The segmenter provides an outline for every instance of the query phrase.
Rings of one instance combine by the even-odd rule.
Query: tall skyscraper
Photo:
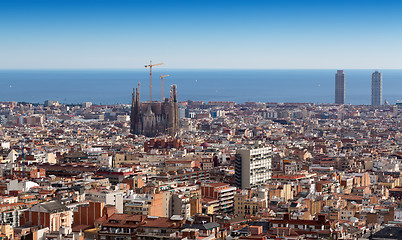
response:
[[[235,182],[238,187],[243,189],[248,188],[252,188],[259,187],[266,183],[270,179],[272,175],[271,165],[272,157],[272,149],[269,147],[264,147],[254,146],[250,148],[240,149],[236,150],[235,161]]]
[[[335,76],[335,104],[345,104],[345,75],[343,70],[337,70],[337,72]]]
[[[372,101],[371,100],[372,105],[376,106],[377,105],[381,105],[382,101],[382,73],[375,71],[372,75],[372,91],[371,95]]]

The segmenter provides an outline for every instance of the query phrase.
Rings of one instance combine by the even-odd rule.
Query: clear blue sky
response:
[[[0,69],[58,69],[141,68],[151,59],[155,62],[165,62],[165,68],[238,68],[251,69],[306,68],[310,69],[323,68],[339,69],[356,68],[402,68],[402,4],[397,1],[356,1],[352,0],[288,1],[284,0],[268,1],[247,0],[243,1],[195,0],[180,1],[166,0],[162,1],[84,0],[54,0],[50,1],[32,0],[0,0]]]

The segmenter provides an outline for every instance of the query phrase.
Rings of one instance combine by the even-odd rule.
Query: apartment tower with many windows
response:
[[[266,183],[270,179],[272,175],[271,165],[272,157],[272,147],[267,147],[254,146],[249,148],[239,149],[236,151],[235,160],[235,182],[238,187],[242,189],[252,188],[259,187]]]
[[[382,99],[382,73],[375,71],[372,75],[372,90],[371,97],[372,101],[371,102],[373,106],[376,106],[381,105]]]
[[[343,70],[337,70],[337,72],[335,76],[335,104],[345,104],[345,75]]]

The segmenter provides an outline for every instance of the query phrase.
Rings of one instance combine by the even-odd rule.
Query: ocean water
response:
[[[189,100],[216,101],[234,101],[240,103],[248,101],[267,102],[293,102],[334,103],[334,81],[336,70],[188,70],[166,69],[153,69],[153,99],[158,101],[161,97],[160,90],[160,74],[170,74],[164,80],[164,96],[168,97],[170,84],[177,84],[179,101]],[[98,104],[128,104],[131,100],[132,88],[137,86],[141,81],[141,101],[149,100],[149,72],[146,68],[136,70],[0,70],[0,101],[21,101],[37,103],[42,103],[46,100],[57,100],[62,103],[79,103],[88,101]],[[355,104],[371,104],[371,74],[374,70],[345,70],[346,80],[346,103]],[[388,100],[391,104],[402,99],[402,70],[380,70],[383,74],[383,101]]]

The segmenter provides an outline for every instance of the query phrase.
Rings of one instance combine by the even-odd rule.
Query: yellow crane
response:
[[[145,65],[145,68],[149,68],[150,70],[150,102],[152,102],[152,67],[157,66],[163,65],[165,63],[152,64],[152,60],[151,60],[149,65]]]
[[[163,75],[163,74],[160,76],[161,80],[161,102],[165,101],[163,99],[163,81],[164,77],[168,77],[170,75]]]

